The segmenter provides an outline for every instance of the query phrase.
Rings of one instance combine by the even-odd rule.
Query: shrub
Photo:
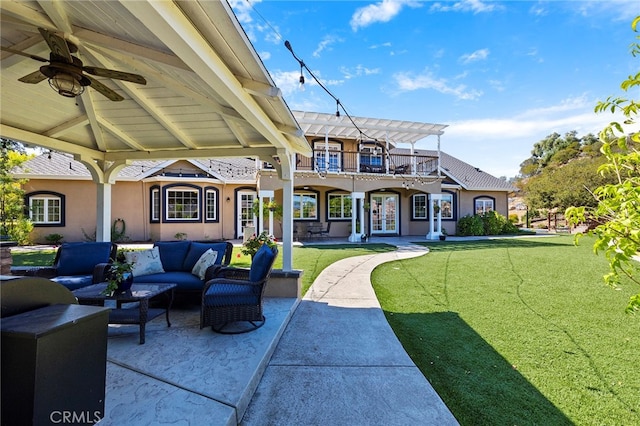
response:
[[[458,223],[457,234],[461,236],[477,236],[490,235],[511,234],[518,233],[518,228],[503,216],[494,211],[490,211],[480,215],[468,215],[461,218]]]
[[[45,240],[52,245],[59,245],[62,241],[64,237],[60,234],[56,233],[53,233],[45,236]]]
[[[457,234],[461,236],[477,236],[484,235],[484,228],[482,220],[480,216],[474,215],[467,215],[459,219],[458,224],[457,230]]]

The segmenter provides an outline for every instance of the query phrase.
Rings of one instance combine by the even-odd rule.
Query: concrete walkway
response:
[[[343,259],[325,269],[318,277],[297,308],[280,340],[241,422],[244,426],[265,425],[453,425],[458,423],[429,383],[408,356],[385,319],[370,282],[370,273],[380,263],[423,255],[428,251],[423,247],[412,245],[406,241],[387,241],[400,247],[394,252]]]

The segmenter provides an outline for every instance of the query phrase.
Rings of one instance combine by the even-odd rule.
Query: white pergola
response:
[[[44,28],[79,46],[76,55],[86,65],[142,75],[148,81],[146,85],[100,77],[93,77],[123,97],[123,101],[113,102],[89,86],[79,97],[65,98],[50,88],[46,80],[36,84],[22,83],[18,79],[37,70],[43,63],[24,56],[1,51],[0,136],[48,149],[70,153],[90,170],[98,189],[97,240],[109,241],[111,217],[111,188],[121,168],[134,159],[179,159],[225,157],[253,157],[273,164],[284,183],[283,269],[291,270],[292,240],[293,155],[297,153],[310,157],[311,149],[296,121],[226,1],[195,0],[181,1],[128,0],[112,1],[89,0],[85,1],[50,0],[21,2],[2,0],[0,6],[2,46],[48,59],[50,49],[37,28]]]

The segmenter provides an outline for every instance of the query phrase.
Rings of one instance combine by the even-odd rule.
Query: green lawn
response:
[[[375,269],[372,280],[380,302],[391,325],[409,354],[462,425],[640,425],[640,376],[638,372],[640,341],[640,316],[627,316],[623,311],[632,292],[631,283],[616,291],[604,285],[602,278],[608,267],[603,257],[594,255],[591,250],[593,240],[584,238],[578,247],[574,247],[572,237],[437,243],[429,246],[432,251],[427,256],[384,264]]]

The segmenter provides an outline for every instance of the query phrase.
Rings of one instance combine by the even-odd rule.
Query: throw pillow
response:
[[[218,251],[213,251],[211,248],[206,251],[201,256],[194,266],[192,270],[192,274],[196,275],[202,280],[204,280],[206,271],[208,267],[215,264],[218,255]]]
[[[134,277],[158,273],[165,273],[160,257],[158,247],[154,247],[153,249],[138,251],[125,252],[124,254],[125,258],[128,263],[133,263],[132,273]]]

